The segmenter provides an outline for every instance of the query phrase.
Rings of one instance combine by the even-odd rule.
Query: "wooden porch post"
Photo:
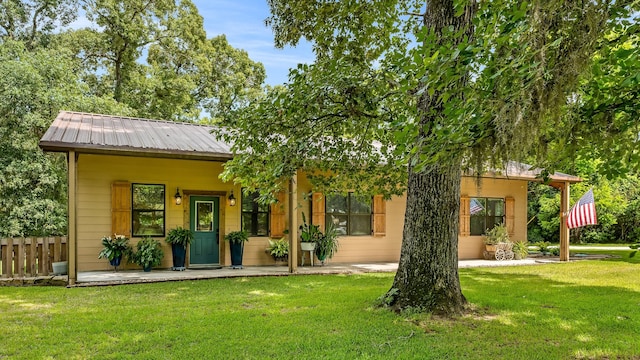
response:
[[[563,182],[561,189],[561,197],[560,220],[560,261],[569,261],[569,229],[567,225],[567,217],[569,209],[570,197],[570,182]]]
[[[68,160],[68,234],[67,238],[68,280],[68,285],[75,285],[77,278],[77,233],[76,222],[77,218],[76,209],[76,203],[77,159],[75,151],[72,150],[68,152],[67,162]]]
[[[298,250],[297,243],[297,233],[298,228],[297,221],[297,173],[290,179],[289,186],[289,201],[288,205],[289,217],[288,221],[289,225],[289,273],[295,273],[297,269]]]

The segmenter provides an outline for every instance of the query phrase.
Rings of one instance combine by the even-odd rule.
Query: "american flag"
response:
[[[585,193],[571,209],[567,218],[567,225],[569,229],[580,227],[587,225],[593,225],[597,224],[597,220],[594,197],[592,188]]]
[[[477,199],[473,198],[470,201],[470,214],[473,215],[482,211],[484,208],[480,202]]]

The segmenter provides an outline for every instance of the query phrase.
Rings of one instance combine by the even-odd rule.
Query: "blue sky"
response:
[[[233,47],[246,50],[252,60],[261,62],[265,67],[267,76],[266,83],[274,85],[286,82],[288,77],[288,70],[300,63],[313,63],[313,55],[310,44],[302,41],[296,48],[288,47],[281,49],[275,49],[272,30],[265,26],[265,20],[269,15],[269,9],[265,0],[192,0],[197,7],[204,20],[204,26],[209,38],[222,34],[226,35],[228,41]]]

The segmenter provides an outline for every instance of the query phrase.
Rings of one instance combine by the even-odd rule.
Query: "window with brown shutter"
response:
[[[505,200],[502,198],[490,198],[472,197],[469,202],[470,224],[470,235],[475,236],[485,235],[487,231],[493,229],[494,227],[505,223]]]
[[[271,210],[269,206],[258,201],[259,193],[258,191],[245,195],[243,190],[241,201],[241,228],[251,236],[268,236],[269,232],[270,224],[269,225],[270,218],[269,214]]]
[[[132,199],[132,206],[131,210],[132,222],[132,236],[154,236],[165,237],[165,210],[166,204],[165,189],[165,185],[161,184],[137,184],[135,183],[131,185]]]

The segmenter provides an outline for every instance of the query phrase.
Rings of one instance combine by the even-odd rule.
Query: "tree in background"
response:
[[[598,218],[598,225],[575,229],[571,231],[571,243],[630,243],[640,240],[640,233],[636,230],[640,220],[637,210],[640,196],[640,178],[632,173],[620,178],[609,179],[600,172],[604,161],[597,159],[584,160],[580,159],[575,161],[573,169],[585,182],[571,186],[571,204],[575,203],[589,188],[593,188]],[[531,183],[529,187],[529,212],[528,239],[533,242],[540,241],[559,242],[559,213],[560,201],[559,192],[546,185]]]
[[[126,110],[111,99],[84,95],[87,88],[82,86],[75,75],[77,64],[58,56],[60,49],[36,49],[28,52],[23,43],[7,40],[0,45],[0,237],[11,236],[40,236],[66,233],[66,160],[59,154],[45,154],[38,148],[38,142],[60,109],[71,106],[81,111],[101,111],[126,114]]]
[[[565,121],[560,122],[555,128],[547,129],[554,138],[559,134],[567,134],[551,145],[553,150],[549,153],[548,163],[562,171],[579,175],[586,182],[572,186],[572,204],[589,188],[593,186],[599,225],[572,230],[572,242],[629,243],[640,240],[640,216],[638,212],[640,193],[640,179],[638,175],[640,168],[640,112],[640,37],[638,33],[639,26],[632,16],[610,21],[608,33],[599,40],[588,72],[581,79],[580,87],[572,95]],[[529,217],[533,219],[529,225],[529,238],[533,241],[541,240],[558,242],[559,210],[559,196],[547,186],[530,185]]]
[[[38,141],[61,109],[87,112],[177,120],[198,121],[205,115],[211,117],[205,121],[217,121],[261,92],[265,74],[262,64],[251,61],[246,52],[231,47],[223,35],[207,40],[201,16],[189,0],[135,1],[89,0],[78,2],[61,0],[0,1],[0,236],[41,236],[66,233],[66,161],[60,154],[44,154],[38,147]],[[94,25],[84,29],[59,31],[77,18],[80,5]]]
[[[67,26],[77,18],[77,2],[72,0],[29,0],[25,1],[15,0],[5,0],[0,3],[0,38],[4,41],[11,40],[24,42],[26,49],[33,49],[39,46],[46,46],[50,40],[54,30],[62,26]]]
[[[567,135],[549,130],[572,120],[565,113],[594,52],[611,19],[630,17],[624,4],[608,2],[432,1],[299,1],[269,0],[272,16],[266,21],[274,29],[276,46],[295,45],[302,37],[312,42],[317,59],[312,66],[300,66],[290,73],[291,83],[270,93],[228,125],[238,154],[225,168],[226,179],[234,178],[248,188],[260,188],[265,195],[300,169],[310,173],[312,182],[319,190],[341,192],[352,190],[390,195],[408,189],[400,267],[385,301],[396,309],[417,308],[443,314],[461,314],[466,302],[460,288],[457,270],[457,253],[460,182],[463,169],[475,169],[479,174],[488,166],[499,166],[509,160],[533,159],[545,165],[549,146]]]
[[[202,18],[194,4],[188,0],[139,0],[131,1],[101,0],[86,0],[81,3],[88,18],[95,26],[77,30],[68,30],[57,39],[59,46],[71,49],[84,66],[81,75],[83,81],[88,83],[93,94],[100,96],[110,96],[134,110],[135,116],[171,120],[198,121],[208,116],[215,121],[259,94],[266,75],[262,64],[252,61],[244,51],[231,47],[223,34],[207,40]]]

